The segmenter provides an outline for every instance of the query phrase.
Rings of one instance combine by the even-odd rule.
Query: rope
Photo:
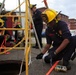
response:
[[[20,68],[20,70],[18,75],[21,75],[22,69],[24,58],[25,57],[23,57]]]

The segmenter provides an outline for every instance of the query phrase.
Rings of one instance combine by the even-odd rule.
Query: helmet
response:
[[[30,7],[31,9],[36,6],[36,4],[32,5],[34,4],[30,4]]]
[[[52,9],[46,9],[43,13],[42,11],[42,16],[43,20],[47,23],[51,22],[54,18],[55,19],[58,13],[54,10]]]
[[[0,20],[0,27],[3,27],[4,23],[4,22],[1,18]]]

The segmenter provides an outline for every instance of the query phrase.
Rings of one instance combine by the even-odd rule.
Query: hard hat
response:
[[[0,27],[3,27],[4,23],[4,22],[1,18],[0,20]]]
[[[47,9],[43,12],[42,13],[42,17],[44,21],[48,23],[52,21],[54,19],[55,19],[58,13],[54,10],[52,9]]]
[[[31,9],[36,6],[36,4],[32,5],[34,4],[30,4],[30,7]]]

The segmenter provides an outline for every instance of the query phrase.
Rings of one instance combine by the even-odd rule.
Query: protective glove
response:
[[[51,55],[50,53],[48,57],[53,59],[54,57],[55,59],[56,54],[57,56],[56,52],[52,52]]]
[[[37,55],[36,59],[42,59],[43,55],[43,53],[41,53]]]
[[[46,63],[50,63],[52,66],[53,63],[52,58],[53,60],[56,56],[57,55],[53,52],[52,51],[49,55],[44,58],[44,60]]]

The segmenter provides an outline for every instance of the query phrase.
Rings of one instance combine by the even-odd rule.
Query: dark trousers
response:
[[[15,30],[15,40],[18,41],[18,32],[19,31]]]
[[[52,59],[53,62],[59,60],[61,60],[63,57],[63,61],[69,61],[73,52],[75,51],[76,45],[76,36],[74,36],[72,40],[67,46],[65,49],[64,49],[59,53]],[[51,48],[49,51],[48,50],[49,54],[47,57],[49,63],[50,61],[51,56],[49,59],[48,56],[52,55],[52,53],[59,47],[55,47]]]
[[[42,34],[43,25],[39,25],[35,27],[38,38],[40,46],[42,47],[42,37],[41,32]],[[34,45],[38,46],[37,40],[35,35],[36,44]]]
[[[4,36],[2,34],[0,37],[0,47],[4,39]]]

